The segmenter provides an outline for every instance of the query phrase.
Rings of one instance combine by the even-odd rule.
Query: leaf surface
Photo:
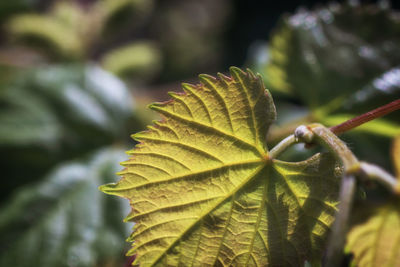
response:
[[[120,174],[124,177],[116,184],[105,185],[101,189],[105,192],[130,199],[132,211],[125,220],[137,222],[130,238],[134,243],[129,255],[137,254],[137,262],[142,266],[191,266],[232,266],[261,266],[279,264],[298,266],[303,264],[306,259],[313,260],[319,258],[324,239],[333,219],[340,169],[336,168],[334,160],[328,155],[317,155],[304,162],[290,163],[270,158],[264,141],[269,127],[276,117],[274,104],[270,95],[264,88],[261,78],[253,75],[250,71],[246,73],[236,68],[231,68],[232,79],[220,74],[218,80],[209,75],[200,75],[200,85],[183,84],[184,94],[171,93],[172,101],[150,105],[152,109],[158,111],[164,118],[146,131],[133,136],[141,143],[129,153],[132,157],[122,164],[126,167]]]
[[[346,251],[354,255],[353,263],[357,266],[400,266],[400,201],[396,199],[380,207],[372,210],[371,215],[364,221],[353,227],[347,235]],[[393,165],[397,179],[400,180],[400,136],[394,139],[391,153]]]
[[[358,266],[362,267],[369,266],[400,266],[400,201],[395,201],[397,202],[390,203],[378,209],[367,221],[352,228],[348,235],[348,239],[346,249],[354,254],[353,262]]]

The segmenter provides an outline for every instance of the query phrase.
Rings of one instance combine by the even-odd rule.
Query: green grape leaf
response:
[[[353,253],[354,257],[353,261],[356,266],[364,267],[365,266],[400,266],[400,202],[396,201],[379,208],[368,220],[358,225],[354,226],[348,234],[347,239],[346,251]]]
[[[110,184],[100,187],[103,192],[130,199],[132,210],[126,219],[136,223],[130,239],[134,244],[128,255],[137,255],[136,263],[142,266],[230,266],[303,265],[306,259],[313,262],[319,260],[326,235],[334,218],[338,189],[338,177],[341,173],[341,169],[329,154],[318,154],[303,162],[291,163],[271,158],[265,142],[265,137],[276,116],[275,108],[271,95],[264,87],[261,77],[237,68],[231,68],[231,78],[220,74],[218,79],[208,75],[200,75],[200,85],[183,84],[184,93],[171,93],[173,100],[165,103],[159,103],[149,106],[163,116],[163,120],[157,122],[146,131],[133,135],[140,143],[130,152],[131,158],[122,165],[126,167],[120,174],[124,177],[116,184]]]
[[[103,148],[95,151],[84,159],[64,163],[59,165],[51,171],[38,183],[21,187],[17,194],[2,204],[0,211],[0,266],[17,266],[21,267],[36,266],[46,267],[61,266],[122,266],[124,259],[123,255],[126,248],[124,244],[125,237],[129,232],[129,225],[122,223],[118,218],[129,212],[129,205],[120,199],[107,197],[96,189],[100,184],[116,181],[115,172],[119,161],[124,158],[123,150],[114,148]]]

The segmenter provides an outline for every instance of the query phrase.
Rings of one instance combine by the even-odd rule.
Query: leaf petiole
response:
[[[276,158],[289,147],[293,145],[294,144],[298,143],[298,141],[293,134],[284,139],[272,148],[269,152],[269,157],[272,158]]]
[[[365,176],[366,178],[378,181],[385,186],[390,190],[396,194],[399,195],[400,193],[400,189],[398,180],[390,174],[381,168],[373,164],[372,164],[365,162],[360,162],[361,175]]]

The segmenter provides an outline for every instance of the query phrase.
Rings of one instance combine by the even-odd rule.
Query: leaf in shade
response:
[[[80,154],[120,140],[127,134],[127,121],[133,117],[133,100],[127,88],[120,80],[96,66],[88,65],[54,65],[50,67],[42,67],[17,73],[14,80],[0,85],[0,146],[0,168],[4,177],[8,177],[0,190],[0,199],[10,193],[16,184],[20,184],[42,176],[55,164],[63,160],[74,158]]]
[[[400,201],[397,199],[390,202],[381,207],[373,209],[370,216],[363,222],[353,226],[348,234],[347,239],[346,251],[354,255],[353,263],[357,266],[400,266]],[[400,135],[394,141],[392,147],[392,159],[397,179],[400,180]]]
[[[130,199],[132,211],[125,220],[136,222],[135,229],[130,238],[134,245],[128,255],[138,254],[135,262],[141,266],[250,266],[283,265],[302,266],[305,260],[316,262],[320,259],[326,235],[334,218],[336,207],[340,169],[329,154],[317,155],[303,162],[291,163],[271,158],[265,143],[265,137],[276,116],[275,108],[270,93],[264,89],[262,79],[249,71],[245,73],[236,68],[231,68],[232,79],[220,74],[218,79],[207,75],[200,75],[200,85],[183,84],[184,93],[171,93],[173,100],[149,106],[165,117],[147,130],[132,136],[141,143],[129,153],[132,157],[122,165],[126,167],[120,174],[124,177],[116,184],[110,184],[100,187],[104,192]]]
[[[129,231],[123,223],[118,218],[124,215],[129,209],[122,200],[106,197],[96,189],[101,183],[114,181],[117,164],[124,156],[123,151],[116,149],[103,149],[93,153],[88,160],[75,161],[62,164],[49,173],[40,183],[21,188],[8,202],[4,203],[0,213],[0,266],[49,266],[107,266],[121,266],[123,262],[124,246],[124,240]]]
[[[395,74],[399,71],[400,61],[400,21],[396,11],[381,8],[371,5],[366,6],[333,5],[309,11],[304,9],[289,17],[284,18],[271,39],[269,50],[270,59],[265,68],[265,73],[271,89],[291,93],[301,98],[312,110],[323,107],[325,112],[330,113],[342,108],[350,109],[352,105],[367,102],[374,107],[378,106],[380,101],[386,101],[400,95],[400,83]]]
[[[375,211],[374,213],[367,221],[353,227],[348,234],[347,239],[346,251],[353,253],[354,257],[353,262],[356,266],[364,267],[365,266],[400,266],[400,201],[394,201],[393,203],[389,203]]]

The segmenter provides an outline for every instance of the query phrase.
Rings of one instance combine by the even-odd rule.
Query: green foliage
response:
[[[118,199],[106,198],[96,188],[103,183],[115,181],[113,173],[119,162],[124,156],[123,151],[118,149],[104,149],[96,151],[88,158],[62,164],[56,167],[38,183],[20,188],[17,194],[3,206],[0,212],[0,266],[40,266],[44,267],[61,266],[94,266],[98,264],[112,266],[121,266],[124,247],[124,238],[128,233],[127,225],[124,226],[119,218],[125,215],[128,207]]]
[[[319,122],[327,126],[333,126],[400,97],[400,80],[398,79],[400,71],[400,20],[396,12],[389,9],[381,9],[376,6],[358,5],[354,6],[344,5],[333,5],[312,10],[303,10],[282,19],[271,37],[268,47],[268,61],[256,67],[264,76],[267,88],[281,97],[279,102],[284,102],[290,99],[301,102],[302,106],[296,108],[302,111],[299,116],[292,121],[280,118],[279,126],[271,130],[269,141],[275,143],[283,138],[301,123],[305,124]],[[389,168],[386,159],[391,138],[400,134],[400,117],[394,114],[368,123],[344,135],[343,139],[350,143],[355,153],[362,158]],[[284,112],[285,104],[277,104],[279,113],[292,113],[290,109]],[[369,143],[371,147],[366,148],[364,143]],[[372,149],[376,153],[369,153]]]
[[[269,92],[265,90],[261,79],[250,72],[245,73],[236,68],[231,68],[232,78],[221,75],[216,79],[207,75],[200,75],[201,85],[183,84],[184,94],[171,94],[173,101],[151,105],[152,109],[158,111],[164,118],[146,131],[133,136],[142,143],[128,153],[133,156],[123,164],[126,168],[120,173],[124,178],[118,183],[100,187],[105,192],[130,199],[132,211],[126,220],[136,222],[135,230],[129,239],[135,243],[129,255],[137,254],[137,263],[142,266],[215,265],[261,266],[281,264],[283,260],[287,265],[300,266],[307,260],[314,262],[319,260],[327,232],[333,220],[337,196],[338,176],[341,172],[329,155],[317,155],[303,162],[291,163],[274,159],[266,148],[265,137],[276,116],[273,102]]]
[[[1,1],[0,4],[0,22],[4,22],[4,20],[8,19],[8,17],[20,12],[25,12],[33,7],[40,0],[15,0],[11,1]]]
[[[143,41],[138,41],[124,47],[120,47],[106,54],[101,62],[104,68],[113,73],[120,76],[137,81],[146,81],[153,77],[161,69],[161,53],[154,43]]]
[[[114,77],[95,66],[72,65],[64,66],[45,67],[30,71],[24,71],[16,74],[13,80],[1,85],[0,96],[1,109],[0,116],[0,151],[2,155],[8,155],[0,163],[1,168],[8,177],[9,181],[1,188],[2,197],[9,194],[15,185],[39,177],[52,166],[59,161],[70,159],[99,147],[124,140],[121,136],[132,130],[127,128],[127,122],[132,116],[132,99],[124,84]],[[20,169],[21,164],[25,167]]]
[[[87,34],[82,27],[78,27],[77,23],[87,23],[87,19],[85,19],[85,14],[75,4],[67,2],[60,2],[55,5],[50,14],[46,16],[34,14],[23,14],[13,17],[9,22],[8,28],[14,38],[24,41],[41,49],[50,50],[52,55],[56,57],[58,56],[65,59],[76,59],[84,56],[86,45],[84,41],[88,39],[86,35],[82,40],[83,35]]]
[[[96,189],[103,183],[115,181],[114,172],[118,162],[123,158],[123,149],[128,141],[121,137],[142,126],[134,125],[133,99],[125,85],[115,77],[94,65],[70,64],[36,68],[32,70],[14,71],[11,76],[0,83],[0,166],[4,180],[1,189],[2,206],[0,210],[0,266],[120,266],[124,263],[123,255],[125,250],[124,239],[128,232],[119,218],[126,214],[128,207],[116,199],[110,199]]]
[[[352,228],[348,235],[348,240],[346,250],[354,255],[353,263],[357,266],[400,266],[400,202],[397,200],[382,207],[374,211],[373,215],[366,221]]]
[[[296,95],[312,110],[324,108],[318,111],[329,114],[337,110],[350,112],[353,105],[359,104],[356,98],[361,98],[363,106],[373,107],[379,104],[377,98],[384,103],[389,99],[399,95],[400,87],[398,80],[392,80],[385,83],[382,79],[386,76],[394,76],[400,65],[400,21],[391,10],[382,10],[368,6],[359,6],[353,7],[344,5],[328,8],[322,8],[311,11],[301,11],[283,20],[272,37],[269,50],[271,58],[265,69],[267,83],[271,89]]]
[[[125,28],[122,26],[129,24],[129,27],[136,27],[140,25],[144,18],[148,17],[154,6],[153,0],[104,0],[97,3],[96,9],[101,11],[104,16],[104,21],[103,32],[107,35],[115,35],[115,33]],[[134,19],[132,22],[132,17]]]

